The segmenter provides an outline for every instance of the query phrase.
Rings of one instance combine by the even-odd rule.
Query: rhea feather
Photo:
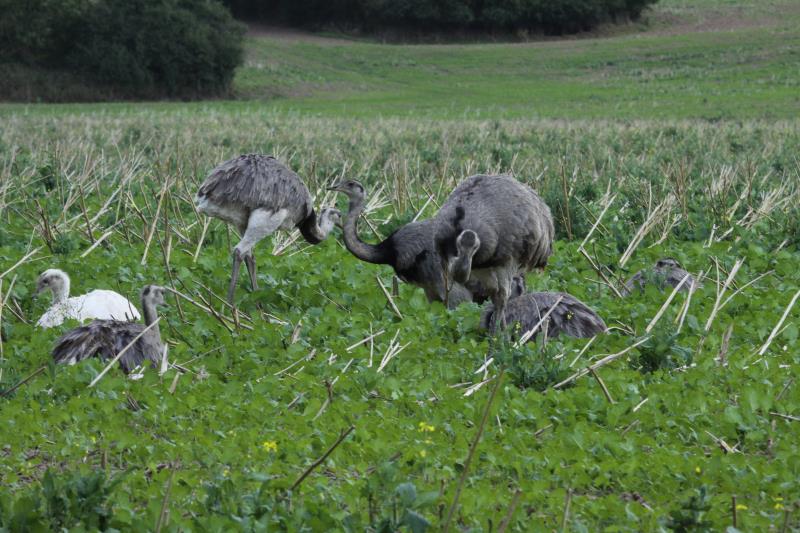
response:
[[[546,330],[548,339],[554,338],[563,333],[568,336],[580,338],[592,337],[607,331],[607,326],[599,315],[588,306],[573,296],[566,293],[552,292],[530,292],[509,300],[505,309],[507,325],[513,328],[519,325],[518,334],[522,335],[536,327],[548,312],[553,309],[547,317],[547,323]],[[490,329],[494,316],[495,308],[493,304],[488,304],[482,314],[480,323],[483,328]],[[531,336],[532,340],[538,335],[538,331]]]
[[[47,328],[58,326],[68,319],[74,319],[82,322],[91,319],[126,320],[136,320],[140,319],[139,311],[128,299],[114,291],[98,289],[83,295],[69,297],[71,281],[69,277],[64,271],[56,269],[48,269],[37,278],[36,296],[46,291],[50,291],[52,295],[52,305],[40,318],[37,322],[37,326]]]
[[[257,289],[257,272],[254,251],[256,244],[279,229],[288,230],[298,228],[304,239],[311,244],[320,244],[340,220],[340,213],[335,209],[322,209],[319,218],[313,208],[310,192],[299,176],[272,156],[249,154],[226,161],[213,169],[199,189],[195,201],[199,211],[211,217],[219,218],[237,228],[242,240],[234,247],[232,273],[227,296],[232,304],[242,259],[248,270],[252,289]]]
[[[536,268],[544,268],[552,251],[554,227],[550,209],[531,188],[508,175],[476,175],[466,179],[452,192],[435,217],[434,245],[439,255],[448,285],[453,281],[463,284],[475,279],[479,280],[490,297],[495,309],[493,329],[504,322],[504,308],[510,296],[514,277]]]
[[[139,339],[118,359],[122,370],[127,374],[148,360],[157,364],[161,359],[164,350],[158,324],[153,325],[157,318],[157,306],[164,304],[165,288],[148,284],[141,292],[141,303],[144,315],[144,324],[114,320],[96,320],[87,325],[76,328],[68,332],[58,339],[52,353],[55,363],[73,364],[92,357],[108,360],[112,359],[140,335]]]

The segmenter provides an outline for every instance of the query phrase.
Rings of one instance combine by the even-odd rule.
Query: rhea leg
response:
[[[257,266],[255,257],[254,250],[251,250],[249,254],[244,258],[245,262],[250,278],[251,283],[251,287],[254,291],[258,289],[257,276]]]
[[[254,247],[260,241],[277,230],[283,222],[286,216],[286,210],[275,212],[264,209],[256,209],[250,215],[241,240],[234,249],[232,274],[228,294],[228,302],[232,305],[236,285],[242,260],[245,259],[251,278],[251,282],[255,284],[255,259],[252,253]]]
[[[491,297],[495,310],[493,317],[492,332],[496,334],[499,329],[505,329],[507,325],[505,314],[505,308],[511,292],[511,280],[505,276],[501,275],[496,277],[497,283],[497,288]]]
[[[232,272],[227,295],[227,299],[230,304],[233,305],[235,288],[238,280],[242,257],[240,250],[236,247],[233,252],[233,257]]]

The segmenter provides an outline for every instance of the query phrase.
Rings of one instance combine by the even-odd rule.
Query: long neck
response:
[[[390,257],[382,247],[366,243],[359,238],[357,228],[357,221],[364,209],[364,201],[362,197],[361,199],[351,199],[348,212],[345,217],[343,223],[343,234],[345,245],[350,252],[360,260],[376,264],[391,264]]]
[[[53,299],[53,303],[58,304],[63,302],[68,299],[70,290],[70,282],[69,278],[62,278],[62,284],[60,288],[52,288]]]
[[[154,304],[148,299],[143,297],[141,302],[143,311],[145,325],[149,326],[155,322],[159,317]],[[160,332],[159,325],[157,324],[150,329],[150,334],[154,336],[160,340]]]
[[[311,244],[318,244],[324,240],[328,235],[319,228],[318,219],[314,210],[311,210],[311,213],[300,223],[298,227],[304,239]]]

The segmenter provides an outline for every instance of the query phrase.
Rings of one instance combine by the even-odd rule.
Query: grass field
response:
[[[5,123],[0,254],[4,306],[0,389],[9,390],[44,364],[46,370],[2,399],[0,520],[6,527],[63,526],[152,528],[159,521],[171,529],[265,528],[362,530],[407,520],[442,525],[499,365],[477,374],[487,352],[487,338],[476,329],[480,309],[472,303],[453,312],[426,302],[422,292],[401,284],[395,315],[374,278],[391,285],[391,270],[358,262],[334,238],[313,249],[280,240],[260,248],[261,289],[254,294],[240,288],[241,330],[183,300],[171,301],[162,330],[185,373],[148,371],[136,382],[113,370],[95,388],[86,387],[103,366],[97,361],[66,368],[48,366],[49,350],[60,331],[38,331],[30,324],[48,305],[31,299],[33,280],[45,267],[61,266],[73,274],[75,294],[97,287],[112,287],[133,298],[144,283],[171,284],[194,300],[214,302],[227,283],[231,234],[215,221],[205,231],[188,202],[199,181],[218,160],[246,150],[277,154],[306,177],[313,192],[342,175],[361,178],[382,200],[368,218],[382,235],[422,208],[429,190],[439,201],[461,177],[477,171],[509,170],[538,189],[554,210],[560,239],[547,272],[527,277],[531,288],[568,291],[594,306],[614,330],[591,344],[570,338],[500,354],[507,370],[461,496],[460,527],[492,532],[505,517],[515,490],[521,491],[511,530],[598,530],[652,530],[683,525],[719,529],[732,524],[731,498],[735,497],[741,530],[765,530],[770,524],[800,526],[794,509],[798,475],[798,332],[794,309],[781,321],[798,287],[798,167],[794,149],[800,139],[797,123],[759,124],[505,122],[294,118],[268,113],[213,113],[14,117]],[[675,256],[693,272],[705,271],[704,284],[689,302],[680,294],[647,332],[668,295],[654,290],[620,301],[578,252],[578,245],[614,196],[587,249],[613,284],[662,256]],[[599,372],[614,404],[588,376],[559,391],[552,386],[606,354],[618,353],[640,341],[645,342]],[[352,424],[354,431],[296,490],[286,490]],[[653,225],[624,268],[619,259],[647,218]],[[373,343],[347,349],[372,332],[384,331]],[[108,235],[91,253],[86,218],[96,239]],[[405,347],[393,360],[383,361],[393,345]],[[741,267],[723,291],[728,274],[740,259]],[[464,393],[485,378],[488,384],[470,396]],[[279,257],[267,252],[289,245]],[[682,328],[675,324],[688,304]],[[43,238],[43,219],[53,237]]]
[[[235,79],[240,101],[0,106],[0,489],[0,530],[154,530],[420,531],[442,529],[463,475],[464,482],[450,531],[743,531],[800,531],[800,347],[796,300],[800,286],[800,142],[797,8],[792,2],[665,0],[644,24],[602,30],[593,38],[510,44],[390,45],[287,33],[250,36],[247,63]],[[284,234],[258,248],[261,288],[253,293],[243,281],[237,293],[238,321],[219,299],[227,285],[235,231],[197,215],[190,199],[210,169],[224,159],[246,152],[273,153],[303,176],[319,205],[347,204],[324,189],[341,176],[363,180],[374,200],[361,236],[372,243],[414,217],[429,218],[460,179],[479,172],[510,172],[536,189],[553,210],[557,232],[555,252],[546,271],[527,275],[529,289],[569,292],[595,308],[612,330],[590,341],[563,337],[518,348],[501,342],[486,367],[489,339],[477,327],[481,309],[472,303],[452,311],[427,302],[421,290],[400,283],[394,310],[378,283],[391,287],[392,269],[359,262],[344,249],[339,231],[315,248]],[[53,266],[72,274],[74,295],[106,287],[135,299],[143,284],[172,286],[190,299],[170,297],[160,326],[174,364],[163,376],[149,368],[135,381],[114,368],[92,387],[103,363],[54,366],[49,353],[55,341],[72,324],[46,331],[32,326],[49,304],[32,298],[37,274]],[[691,298],[654,289],[621,300],[614,292],[626,278],[668,255],[703,279]],[[584,369],[618,353],[592,377]]]

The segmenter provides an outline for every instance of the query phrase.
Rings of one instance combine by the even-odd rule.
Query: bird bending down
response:
[[[683,268],[675,259],[669,258],[663,258],[658,260],[651,269],[640,270],[635,274],[626,282],[622,292],[624,297],[632,294],[635,290],[644,291],[644,287],[650,282],[655,283],[658,288],[663,290],[667,285],[673,288],[677,287],[684,278],[688,277],[681,287],[680,292],[690,292],[692,285],[695,281],[693,276]]]
[[[328,189],[346,194],[349,199],[349,207],[343,221],[343,237],[346,248],[357,258],[370,263],[390,265],[401,280],[423,289],[429,301],[438,301],[445,302],[446,297],[444,279],[440,260],[433,244],[433,238],[435,225],[432,220],[417,221],[409,223],[399,228],[383,241],[375,245],[362,241],[358,234],[357,226],[358,218],[365,209],[366,195],[362,184],[354,180],[348,180],[333,185]],[[472,296],[465,286],[457,284],[452,287],[448,305],[452,308],[464,302],[472,301]]]
[[[164,304],[165,288],[148,284],[141,292],[141,303],[144,315],[144,324],[114,320],[96,320],[87,325],[69,331],[58,340],[52,352],[55,363],[74,364],[90,357],[96,357],[106,360],[112,359],[157,319],[157,306]],[[122,356],[119,361],[123,371],[127,374],[147,360],[157,364],[161,359],[164,350],[158,324],[155,324],[140,337]]]
[[[554,227],[549,207],[532,189],[508,175],[476,175],[466,179],[452,192],[435,217],[434,246],[441,260],[447,287],[454,281],[463,284],[478,280],[489,296],[496,310],[492,319],[492,331],[504,323],[504,309],[512,290],[514,277],[535,268],[544,268],[552,251]]]
[[[505,309],[505,317],[508,325],[519,324],[520,328],[518,333],[521,336],[536,327],[551,308],[555,307],[548,317],[549,321],[546,330],[546,339],[552,339],[563,333],[569,336],[580,338],[592,337],[607,331],[607,326],[599,315],[585,304],[576,298],[566,293],[550,292],[532,292],[510,299]],[[482,313],[480,324],[482,328],[489,329],[492,323],[495,307],[489,303]],[[531,340],[535,339],[538,331],[531,336]],[[540,325],[540,329],[545,329]]]
[[[236,227],[241,235],[241,241],[234,247],[232,273],[227,298],[232,305],[242,259],[246,263],[253,290],[257,289],[257,275],[254,248],[258,242],[280,229],[287,230],[298,228],[304,239],[311,244],[317,244],[323,241],[340,219],[340,211],[330,208],[323,209],[318,217],[312,206],[312,199],[308,189],[298,175],[271,156],[252,154],[231,159],[213,169],[201,186],[195,200],[198,210],[208,216],[220,219]]]
[[[69,297],[70,287],[70,277],[64,272],[57,269],[48,269],[37,278],[36,296],[47,290],[52,292],[52,305],[40,318],[37,322],[37,326],[47,328],[58,326],[68,319],[83,321],[90,319],[131,320],[136,320],[140,319],[139,311],[127,298],[113,291],[107,290],[94,290],[81,296]]]

